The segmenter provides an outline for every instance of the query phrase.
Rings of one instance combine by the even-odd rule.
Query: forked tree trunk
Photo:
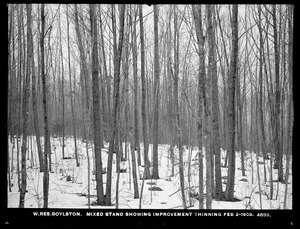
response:
[[[218,85],[217,69],[216,62],[216,48],[215,37],[214,26],[212,20],[213,6],[208,4],[207,9],[208,32],[209,54],[209,77],[211,81],[212,111],[212,147],[213,151],[212,153],[212,157],[215,157],[215,190],[216,198],[220,198],[222,194],[221,168],[220,147],[219,123],[219,112],[220,114],[219,108]],[[212,181],[214,177],[212,172]]]
[[[117,133],[117,117],[119,102],[119,95],[120,73],[120,66],[122,50],[123,43],[124,27],[125,5],[121,5],[120,17],[119,38],[118,47],[116,47],[115,59],[114,64],[114,89],[113,110],[112,125],[113,131],[112,129],[109,146],[109,151],[107,163],[107,171],[106,192],[106,204],[107,206],[111,205],[111,191],[112,171],[112,167],[113,153],[115,137]]]
[[[40,132],[39,119],[37,107],[37,99],[36,82],[34,58],[33,41],[32,32],[31,32],[29,40],[28,40],[31,51],[31,57],[32,77],[32,100],[33,118],[35,131],[36,137],[36,141],[38,153],[39,163],[40,168],[40,172],[42,172],[44,171],[44,167],[43,154],[40,139]]]
[[[110,133],[107,129],[108,129],[107,127],[110,126],[111,120],[111,81],[110,76],[108,73],[106,61],[106,54],[104,46],[105,46],[103,32],[102,20],[101,15],[101,11],[99,14],[99,15],[100,26],[101,48],[103,59],[104,72],[105,76],[106,87],[107,96],[106,94],[107,100],[107,112],[106,125],[106,130],[105,128],[107,138],[104,140],[107,140]],[[100,6],[99,5],[99,10],[100,10]]]

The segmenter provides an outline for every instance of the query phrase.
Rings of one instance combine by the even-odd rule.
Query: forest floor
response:
[[[88,208],[88,172],[87,165],[86,144],[79,139],[77,142],[80,166],[76,167],[74,151],[74,138],[65,138],[65,156],[72,158],[62,160],[62,138],[51,138],[51,146],[52,170],[50,174],[49,189],[49,208]],[[240,153],[236,151],[236,163],[234,195],[239,201],[231,202],[225,201],[213,200],[211,209],[283,209],[284,196],[285,190],[285,184],[277,182],[277,170],[273,170],[273,185],[274,191],[272,200],[269,199],[270,193],[270,160],[266,160],[264,165],[262,156],[258,156],[262,206],[260,204],[259,189],[257,171],[256,155],[252,152],[246,151],[245,156],[245,162],[246,176],[242,176]],[[159,145],[159,175],[160,179],[149,179],[145,180],[142,200],[142,209],[183,209],[180,188],[178,169],[178,150],[175,149],[175,165],[174,176],[170,178],[171,170],[171,162],[169,159],[169,145]],[[33,148],[29,143],[29,160],[27,160],[27,192],[25,198],[25,208],[39,208],[43,207],[43,173],[39,173],[38,160],[34,135],[31,137]],[[185,148],[183,155],[184,162],[185,190],[188,209],[199,209],[198,201],[195,197],[198,192],[198,162],[196,149],[189,150]],[[120,173],[119,186],[119,209],[139,209],[139,199],[133,199],[133,183],[132,172],[131,157],[126,161],[121,163],[121,169],[126,169],[126,173]],[[8,202],[7,207],[17,208],[19,204],[19,197],[17,173],[17,153],[16,139],[14,139],[15,144],[9,143],[8,149],[10,162],[11,163],[13,152],[13,173],[11,173],[11,180],[12,186],[10,192],[7,184]],[[116,208],[115,203],[116,177],[117,179],[115,157],[114,155],[112,182],[112,206],[103,206],[95,205],[96,199],[96,186],[95,177],[93,174],[93,144],[89,143],[88,151],[89,151],[91,167],[90,175],[91,181],[90,196],[92,209],[99,208]],[[290,162],[290,172],[288,184],[287,201],[287,208],[292,210],[292,156]],[[107,160],[108,144],[107,143],[102,151],[103,168],[107,166]],[[141,188],[143,180],[140,176],[143,171],[143,167],[139,166],[137,170],[139,193]],[[225,191],[226,184],[227,168],[222,166],[222,173],[223,191]],[[222,165],[224,165],[226,152],[221,150]],[[191,162],[190,169],[190,182],[188,182],[188,166],[189,158]],[[105,192],[106,174],[103,174],[104,190]],[[284,156],[283,163],[284,174],[286,164]],[[32,150],[34,164],[32,167],[31,150]],[[149,156],[153,152],[149,146]],[[205,178],[205,158],[204,160],[204,180]],[[141,144],[141,155],[143,151],[143,144]],[[264,177],[264,169],[266,176],[266,181]],[[204,194],[205,192],[205,179],[204,181]],[[156,190],[150,192],[151,188]]]

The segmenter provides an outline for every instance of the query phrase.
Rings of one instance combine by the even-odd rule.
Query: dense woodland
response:
[[[272,170],[278,170],[277,182],[287,183],[292,152],[292,141],[294,112],[293,99],[293,5],[148,5],[43,4],[8,4],[8,14],[8,141],[17,151],[17,156],[8,151],[8,185],[10,190],[11,174],[17,172],[20,196],[19,207],[24,207],[27,180],[26,163],[36,164],[43,175],[43,207],[48,208],[49,176],[52,172],[51,139],[59,138],[61,142],[62,160],[68,159],[65,149],[65,138],[72,137],[75,151],[74,156],[78,167],[82,166],[78,161],[79,153],[87,155],[88,169],[95,172],[97,204],[107,206],[119,203],[112,203],[112,176],[114,163],[119,174],[121,161],[126,161],[130,155],[133,170],[134,198],[141,198],[143,194],[138,187],[136,166],[144,165],[143,179],[160,179],[158,151],[158,144],[169,144],[169,159],[174,176],[174,167],[178,166],[183,209],[187,208],[182,154],[185,149],[192,148],[198,151],[198,179],[199,208],[203,208],[204,197],[207,208],[211,208],[212,199],[234,201],[235,158],[237,154],[241,157],[241,169],[244,174],[244,159],[245,151],[255,152],[271,169],[269,177],[259,178],[271,181],[269,198],[274,199]],[[92,145],[94,150],[92,155],[76,146],[79,140]],[[221,166],[228,167],[226,189],[222,187]],[[103,148],[109,144],[107,164],[102,163]],[[36,144],[37,160],[33,162],[34,154],[28,150],[29,144]],[[221,162],[221,149],[226,151],[225,163]],[[106,167],[106,181],[101,173]],[[12,160],[17,160],[17,167],[13,166]],[[32,143],[31,136],[36,136],[36,141]],[[178,157],[178,164],[173,159]]]

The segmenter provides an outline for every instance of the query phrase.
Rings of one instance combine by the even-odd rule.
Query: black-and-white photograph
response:
[[[279,220],[280,212],[293,209],[293,136],[294,114],[293,82],[294,6],[287,4],[227,4],[215,5],[177,4],[36,4],[7,4],[8,18],[8,84],[7,107],[7,224],[13,224],[16,217],[8,212],[23,208],[32,221],[47,217],[55,223],[56,218],[68,217],[98,220],[104,219],[115,221],[122,217],[136,218],[148,216],[174,218],[178,221],[193,218],[210,217],[215,221],[240,217],[247,220],[257,218]],[[289,225],[295,223],[292,218],[287,220]]]

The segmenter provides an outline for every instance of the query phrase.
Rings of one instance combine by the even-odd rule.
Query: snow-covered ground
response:
[[[65,156],[73,158],[62,160],[62,138],[51,138],[51,146],[52,170],[50,174],[49,189],[49,208],[88,208],[87,188],[88,186],[88,172],[87,165],[86,144],[80,140],[77,140],[77,144],[79,156],[80,166],[76,168],[74,150],[74,138],[65,138]],[[270,191],[270,161],[266,160],[265,168],[267,175],[267,182],[264,182],[264,165],[259,163],[262,205],[260,207],[259,188],[257,174],[256,154],[246,151],[245,160],[246,176],[242,176],[241,166],[240,153],[236,151],[235,192],[235,197],[241,201],[231,202],[213,200],[212,205],[212,209],[261,209],[282,209],[284,200],[285,184],[279,183],[275,181],[273,184],[274,189],[272,201],[269,199]],[[160,179],[154,180],[145,180],[142,201],[142,209],[183,209],[182,204],[179,180],[178,167],[178,150],[175,149],[175,169],[174,176],[170,178],[171,170],[171,162],[168,158],[169,154],[169,145],[159,145],[159,175]],[[25,208],[39,208],[43,207],[43,173],[39,173],[38,160],[36,150],[35,137],[31,135],[33,148],[29,145],[29,157],[31,158],[31,149],[33,152],[34,167],[31,166],[31,159],[27,160],[27,192],[25,198]],[[198,193],[198,169],[197,150],[193,149],[191,152],[186,148],[183,155],[184,163],[184,169],[187,205],[189,209],[199,209],[198,200],[194,198],[189,198],[189,192]],[[132,176],[129,170],[132,171],[131,158],[125,162],[121,162],[121,168],[127,168],[127,173],[120,173],[119,188],[119,208],[124,209],[139,209],[139,199],[133,199],[133,181]],[[19,203],[19,197],[17,175],[16,154],[17,150],[15,138],[15,147],[9,142],[8,152],[11,164],[12,154],[14,152],[13,161],[13,173],[11,173],[11,180],[12,182],[11,193],[8,188],[8,207],[18,207]],[[91,161],[91,208],[115,208],[115,206],[98,206],[93,204],[96,200],[96,190],[95,177],[92,172],[93,168],[93,144],[89,143],[88,149]],[[292,164],[290,159],[290,170],[287,199],[287,208],[292,210]],[[112,196],[113,205],[115,202],[115,195],[117,174],[115,173],[116,167],[114,155],[113,167]],[[108,144],[107,143],[102,151],[103,168],[107,166],[107,158]],[[137,167],[138,175],[138,185],[140,191],[143,181],[140,177],[144,167]],[[223,187],[225,191],[226,183],[227,168],[222,167]],[[188,165],[189,153],[191,158],[190,179],[190,184],[188,181]],[[150,186],[158,187],[163,191],[149,191]],[[226,152],[221,150],[222,164],[223,166]],[[277,180],[277,170],[273,170],[273,180]],[[150,162],[152,150],[150,144],[149,155]],[[103,181],[106,182],[106,174],[103,174]],[[204,160],[204,180],[205,178],[205,158]],[[143,144],[141,144],[141,154],[143,151]],[[262,157],[259,157],[259,162],[263,161]],[[285,156],[284,158],[284,174],[285,172]],[[205,192],[205,179],[204,181],[204,194]],[[71,178],[69,182],[67,178]]]

